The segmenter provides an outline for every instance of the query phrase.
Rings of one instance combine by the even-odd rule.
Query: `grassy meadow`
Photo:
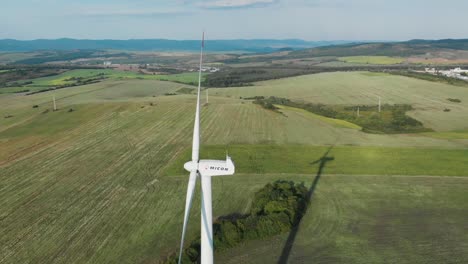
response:
[[[379,95],[382,99],[382,104],[410,104],[416,109],[408,114],[424,123],[428,127],[438,132],[468,129],[468,124],[465,120],[468,115],[468,91],[466,87],[462,87],[399,76],[395,76],[382,73],[356,72],[335,72],[310,75],[260,82],[251,87],[226,88],[210,89],[210,94],[234,98],[260,96],[274,96],[315,103],[351,105],[377,105]],[[461,103],[454,103],[447,100],[449,98],[461,99]],[[451,111],[445,112],[445,108]]]
[[[325,152],[334,158],[327,166],[327,173],[342,175],[401,175],[412,176],[425,175],[468,176],[468,149],[424,149],[412,148],[331,146],[280,145],[240,145],[218,146],[207,146],[202,149],[204,157],[215,157],[222,160],[227,150],[231,156],[236,157],[236,172],[242,174],[306,174],[319,170],[320,160]],[[169,175],[181,175],[185,173],[183,165],[191,156],[192,151],[188,150],[165,172]],[[427,160],[436,161],[428,164]]]
[[[406,135],[386,135],[366,134],[355,125],[339,120],[321,117],[303,110],[285,107],[280,114],[243,100],[239,96],[274,95],[317,102],[331,102],[343,104],[373,102],[371,95],[350,97],[353,92],[379,94],[393,103],[411,99],[412,104],[422,106],[413,113],[436,110],[424,109],[431,103],[437,108],[450,105],[453,114],[463,115],[468,97],[462,88],[426,82],[403,77],[360,73],[336,73],[315,75],[260,83],[254,87],[209,89],[210,103],[202,108],[202,158],[223,158],[227,149],[237,165],[237,176],[213,178],[213,211],[215,217],[248,210],[253,194],[264,185],[277,179],[290,179],[314,187],[311,205],[296,234],[286,234],[264,241],[258,241],[215,255],[218,263],[271,263],[287,256],[291,262],[320,263],[343,261],[347,263],[384,262],[390,258],[402,263],[424,262],[429,259],[442,260],[449,257],[462,263],[468,259],[466,228],[468,171],[468,139],[441,132]],[[9,94],[0,95],[0,231],[0,263],[155,263],[178,248],[184,207],[187,176],[180,166],[189,157],[193,124],[195,98],[192,94],[167,95],[193,86],[171,82],[125,78],[111,78],[103,82],[31,95]],[[190,221],[187,242],[199,233],[199,198],[197,193]],[[463,127],[459,119],[453,117],[441,122],[434,113],[434,118],[426,117],[440,127]],[[57,98],[58,111],[52,111],[52,94]],[[462,103],[455,105],[444,98],[460,98]],[[424,89],[426,97],[416,97]]]
[[[271,239],[249,242],[235,249],[216,254],[215,259],[219,262],[231,264],[238,263],[411,263],[465,263],[468,259],[466,247],[468,239],[467,228],[468,199],[466,192],[468,185],[468,178],[410,177],[388,176],[334,176],[324,174],[314,184],[310,181],[317,179],[315,175],[294,176],[295,181],[304,181],[307,187],[313,188],[311,203],[298,229]],[[244,178],[250,186],[260,186],[262,177],[284,178],[285,174],[268,176],[257,175]],[[328,173],[328,166],[335,161],[331,161],[325,166],[324,173]]]

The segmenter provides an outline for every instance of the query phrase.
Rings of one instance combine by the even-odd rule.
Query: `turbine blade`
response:
[[[190,176],[187,189],[186,202],[184,218],[184,221],[182,233],[180,247],[179,258],[178,263],[180,264],[183,250],[184,244],[185,235],[188,221],[193,199],[194,191],[196,183],[197,175],[197,171],[195,170],[190,173]]]
[[[193,140],[192,151],[192,161],[197,162],[199,161],[200,136],[200,97],[201,89],[202,69],[203,61],[204,39],[204,33],[203,33],[201,49],[200,58],[199,79],[197,94],[197,102],[195,119],[194,128]]]
[[[213,231],[212,208],[212,198],[211,181],[211,177],[200,173],[200,178],[202,190],[201,209],[201,263],[206,263],[213,264],[213,253],[214,249],[213,244]]]

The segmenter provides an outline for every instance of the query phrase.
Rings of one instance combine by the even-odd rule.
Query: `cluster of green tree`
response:
[[[103,69],[100,67],[93,67],[85,66],[87,67],[75,66],[67,66],[45,65],[22,65],[20,66],[8,66],[0,67],[0,71],[2,71],[0,75],[0,88],[11,87],[19,87],[27,85],[32,83],[30,80],[43,77],[54,76],[73,69]]]
[[[31,68],[29,67],[12,69],[1,74],[0,75],[0,88],[5,87],[16,87],[25,85],[33,83],[29,81],[23,82],[20,81],[24,80],[28,80],[42,77],[46,77],[50,76],[57,75],[66,71],[65,69],[55,68],[49,68],[43,67],[45,68],[35,67]]]
[[[87,78],[79,77],[75,78],[74,77],[70,78],[67,80],[71,80],[73,78],[76,81],[72,83],[69,83],[53,87],[46,88],[27,93],[26,95],[31,95],[59,89],[67,88],[90,84],[97,83],[107,78],[103,75],[102,75],[95,77],[91,78]]]
[[[24,86],[34,83],[31,81],[25,81],[23,82],[10,82],[6,84],[5,83],[5,87],[17,87]]]
[[[302,75],[321,73],[326,72],[349,71],[400,71],[409,69],[404,65],[355,65],[339,67],[302,66],[289,66],[281,65],[281,67],[270,66],[260,67],[249,67],[225,68],[221,71],[207,75],[203,84],[206,87],[232,87],[251,86],[253,82],[291,77]],[[423,66],[419,66],[414,69],[423,69]]]
[[[461,103],[461,100],[456,98],[448,98],[447,100],[451,102],[457,103]]]
[[[107,77],[103,75],[98,75],[100,76],[97,76],[89,78],[78,77],[75,81],[75,82],[56,87],[58,88],[64,88],[68,87],[85,85],[99,82],[108,78],[109,77]]]
[[[278,111],[279,108],[277,107],[271,102],[267,100],[263,100],[265,99],[262,97],[258,97],[256,98],[255,99],[254,104],[257,104],[261,106],[265,109],[274,111]]]
[[[57,87],[58,88],[62,88],[76,86],[84,85],[98,82],[104,80],[108,78],[105,73],[100,73],[98,74],[93,76],[85,77],[71,77],[65,80],[65,81],[72,82],[67,84]]]
[[[305,212],[308,204],[307,197],[308,190],[303,183],[297,184],[291,181],[280,181],[268,184],[256,193],[251,206],[250,213],[246,215],[235,214],[228,216],[219,218],[213,225],[214,246],[215,250],[219,251],[234,247],[245,241],[264,238],[280,234],[289,231],[298,224]],[[198,238],[191,243],[189,247],[184,250],[182,258],[183,263],[199,263],[200,259],[200,243]],[[166,259],[164,263],[177,263],[178,257],[174,255]]]
[[[406,115],[406,112],[413,110],[412,105],[402,104],[390,105],[386,104],[381,107],[381,112],[378,112],[378,105],[336,106],[292,101],[286,98],[270,97],[262,99],[257,98],[254,102],[263,105],[283,105],[303,109],[310,112],[330,118],[346,120],[362,127],[364,132],[373,133],[386,133],[390,134],[401,133],[414,133],[431,131],[431,129],[425,128],[421,122],[413,118]],[[360,112],[359,116],[357,112],[358,107]]]
[[[29,89],[26,89],[22,90],[15,91],[12,93],[26,93],[31,91]]]
[[[240,97],[240,99],[249,100],[262,100],[266,98],[263,96],[255,96],[253,97]]]
[[[180,89],[176,91],[176,93],[181,94],[192,94],[195,90],[196,89],[188,88],[180,88]]]
[[[266,70],[257,68],[242,68],[240,69],[228,69],[206,76],[205,80],[203,85],[207,87],[222,87],[243,86],[247,86],[251,85],[251,82],[265,78],[267,74],[273,75]]]
[[[465,81],[460,79],[448,77],[443,75],[436,75],[411,71],[386,71],[391,74],[404,76],[414,78],[420,79],[428,81],[444,83],[452,85],[461,86],[468,86],[468,82]]]
[[[207,75],[203,84],[206,87],[232,87],[251,86],[253,82],[289,77],[331,71],[336,71],[336,69],[321,68],[303,67],[243,67],[241,68],[226,68],[221,71],[208,75]]]
[[[139,68],[143,68],[148,70],[146,71],[153,72],[153,74],[162,74],[160,73],[167,74],[180,74],[185,72],[185,71],[180,69],[168,67],[163,67],[149,68],[145,65],[147,64],[143,64],[143,65],[144,66]]]
[[[391,107],[390,114],[389,118],[383,118],[383,113],[374,113],[368,116],[358,117],[360,118],[354,118],[354,122],[362,127],[363,127],[363,131],[371,133],[386,133],[390,134],[395,133],[411,133],[428,132],[433,130],[425,128],[423,124],[419,121],[413,118],[406,115],[406,112],[412,109],[410,105],[394,105],[389,107]]]

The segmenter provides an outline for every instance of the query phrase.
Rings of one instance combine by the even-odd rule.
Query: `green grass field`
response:
[[[465,191],[468,187],[468,178],[365,176],[335,176],[323,175],[318,181],[313,192],[311,204],[294,238],[294,233],[289,233],[267,240],[250,242],[235,249],[217,254],[214,258],[219,262],[232,264],[237,263],[278,263],[286,258],[290,263],[462,263],[468,261],[468,253],[466,249],[468,235],[466,231],[467,226],[468,198]],[[242,178],[253,187],[261,186],[263,180],[266,176],[272,179],[285,178],[284,174],[268,176],[256,175]],[[315,175],[295,176],[295,180],[305,182],[310,187]],[[292,246],[288,247],[287,243],[293,241]]]
[[[95,70],[97,69],[81,69],[79,70],[73,70],[65,72],[61,74],[47,77],[38,78],[30,80],[22,81],[19,83],[33,82],[22,87],[16,87],[0,88],[0,94],[12,93],[25,91],[32,92],[40,91],[49,88],[53,88],[58,86],[71,85],[78,85],[76,78],[81,78],[83,81],[95,78],[104,77],[113,80],[154,80],[175,82],[194,85],[193,84],[198,83],[198,72],[191,72],[176,74],[161,75],[161,74],[152,75],[126,71],[120,71],[109,69]]]
[[[261,82],[251,87],[209,89],[212,95],[224,96],[234,98],[260,96],[274,96],[286,98],[293,100],[327,104],[342,104],[349,105],[358,104],[377,105],[379,95],[382,99],[382,104],[410,104],[416,109],[408,114],[424,123],[424,125],[437,131],[443,131],[464,130],[468,129],[468,122],[464,122],[468,114],[468,93],[466,87],[461,87],[411,78],[378,73],[360,72],[336,72],[311,75]],[[447,101],[447,98],[456,98],[462,100],[462,103],[454,103]],[[444,112],[444,109],[450,109],[450,112]]]
[[[16,94],[0,94],[0,227],[0,263],[154,263],[177,249],[181,230],[187,176],[180,167],[190,150],[195,96],[188,94],[164,96],[182,89],[194,89],[188,85],[154,80],[112,79],[100,83],[25,96]],[[376,135],[364,133],[350,123],[322,117],[296,108],[283,108],[280,115],[232,95],[235,88],[224,90],[210,89],[210,103],[202,108],[202,157],[223,158],[227,149],[237,164],[238,175],[213,179],[213,209],[215,217],[237,212],[247,212],[254,192],[275,179],[289,179],[311,185],[318,171],[319,159],[334,144],[314,194],[312,204],[293,243],[290,259],[295,262],[333,262],[338,259],[348,263],[379,262],[389,259],[410,263],[432,259],[438,264],[445,256],[464,263],[468,258],[466,230],[468,176],[466,164],[468,139],[428,135]],[[255,246],[238,248],[215,255],[218,263],[238,263],[250,259],[252,264],[277,262],[288,234],[266,241],[253,241]],[[199,231],[199,209],[192,210],[187,241],[192,240]],[[382,76],[339,75],[354,81],[369,78],[371,83]],[[398,77],[392,81],[402,87],[412,82]],[[55,94],[59,111],[53,112],[51,98]],[[289,92],[297,98],[306,88],[298,88]],[[347,101],[346,95],[336,93],[336,100]],[[199,196],[194,201],[194,208],[199,208]],[[311,99],[314,95],[303,93],[304,99]],[[370,89],[370,84],[361,89]]]
[[[163,80],[179,82],[184,83],[194,83],[198,82],[198,73],[196,72],[176,74],[166,75],[154,75],[142,74],[134,72],[126,71],[121,71],[109,69],[96,70],[92,69],[83,69],[79,70],[71,70],[59,75],[35,79],[30,81],[34,82],[28,86],[32,87],[35,86],[55,86],[67,84],[73,82],[67,79],[74,78],[82,77],[84,78],[95,77],[100,74],[108,78],[115,79],[134,79],[157,80]]]
[[[350,56],[348,57],[341,57],[337,59],[339,60],[348,63],[364,64],[385,65],[399,64],[405,61],[405,60],[406,59],[402,58],[383,56]]]
[[[307,174],[318,170],[319,165],[318,161],[329,149],[329,156],[333,156],[333,160],[327,167],[327,173],[343,175],[425,175],[468,176],[468,149],[435,149],[376,147],[336,146],[274,145],[230,145],[228,146],[207,146],[202,149],[203,155],[207,158],[212,156],[222,160],[227,149],[231,156],[236,158],[236,172],[242,174],[273,174],[277,173],[296,174]],[[192,156],[189,149],[167,170],[168,175],[184,175],[183,165]],[[428,164],[427,160],[436,161]]]

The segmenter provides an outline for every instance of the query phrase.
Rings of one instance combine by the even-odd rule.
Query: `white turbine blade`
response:
[[[201,263],[206,264],[213,264],[213,253],[214,249],[213,240],[213,231],[212,208],[212,194],[211,177],[204,175],[200,173],[200,177],[202,190],[201,209]]]
[[[182,251],[183,253],[185,235],[188,221],[193,199],[197,176],[197,172],[198,171],[194,170],[190,173],[190,176],[187,189],[186,202],[184,218],[184,221],[182,233],[180,247],[179,258],[178,263],[180,264],[181,263]]]
[[[192,151],[192,161],[197,162],[199,161],[200,136],[200,96],[201,88],[202,66],[203,60],[204,38],[204,33],[203,33],[201,49],[200,58],[199,79],[197,95],[197,102],[195,119],[194,128],[193,140]]]

